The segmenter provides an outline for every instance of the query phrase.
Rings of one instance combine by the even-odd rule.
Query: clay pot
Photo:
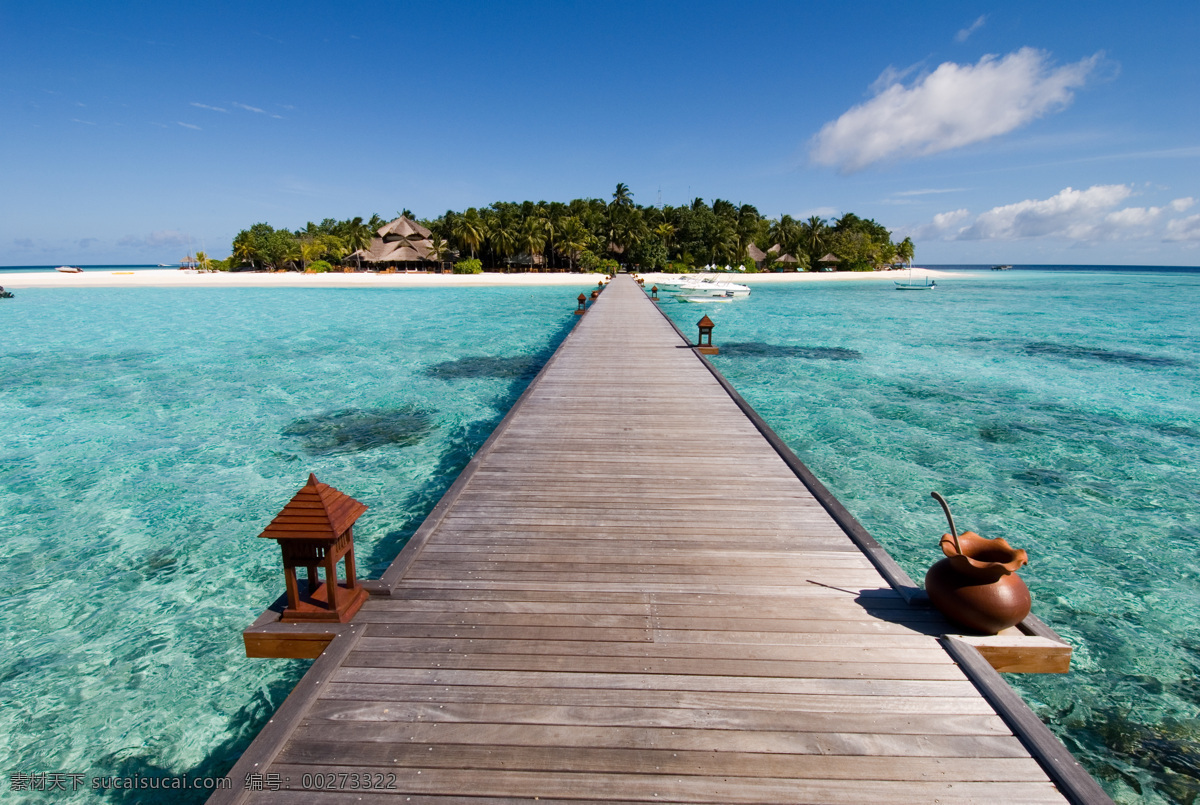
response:
[[[926,590],[933,604],[948,618],[965,627],[990,634],[995,634],[1022,621],[1031,610],[1031,598],[1027,587],[1015,571],[1028,562],[1028,556],[1024,550],[1012,548],[1004,539],[986,539],[970,530],[955,537],[948,533],[943,535],[939,545],[946,556],[931,567],[925,578]]]

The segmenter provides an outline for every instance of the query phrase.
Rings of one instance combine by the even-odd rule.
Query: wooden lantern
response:
[[[583,315],[586,311],[586,304],[587,298],[582,292],[577,298],[578,306],[575,311],[575,315]]]
[[[284,622],[349,622],[369,595],[357,582],[354,560],[352,526],[368,506],[326,484],[320,483],[311,472],[307,483],[259,536],[278,540],[282,551],[288,602],[280,618]],[[307,569],[306,593],[301,593],[296,572],[300,566]],[[346,581],[338,581],[337,565],[345,558]],[[318,577],[318,568],[324,569],[324,583]]]
[[[657,285],[653,285],[651,289],[651,299],[654,301],[658,301],[659,298],[658,293],[658,289]]]
[[[706,314],[697,323],[699,330],[699,334],[697,348],[701,354],[714,355],[719,353],[719,349],[712,345],[712,332],[715,325]]]

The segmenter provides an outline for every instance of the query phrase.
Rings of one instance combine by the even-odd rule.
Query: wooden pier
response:
[[[630,278],[621,275],[603,292],[380,580],[365,583],[372,595],[349,623],[318,627],[280,623],[269,611],[247,633],[247,651],[264,656],[322,654],[231,772],[234,790],[214,793],[212,803],[597,801],[728,803],[1109,802],[1107,797],[968,641],[944,637],[954,630],[933,610],[913,604],[920,591],[692,348]],[[1030,639],[1054,641],[1033,618]]]

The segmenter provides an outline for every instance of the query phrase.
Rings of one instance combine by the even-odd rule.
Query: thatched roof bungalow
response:
[[[368,247],[355,252],[348,257],[373,265],[394,264],[428,263],[436,260],[432,253],[431,230],[409,219],[405,216],[401,216],[380,228]]]
[[[775,262],[778,265],[785,267],[778,270],[786,270],[786,267],[790,267],[790,270],[796,271],[799,260],[789,253],[781,255]]]

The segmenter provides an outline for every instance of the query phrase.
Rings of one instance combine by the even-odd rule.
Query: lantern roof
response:
[[[327,484],[318,481],[311,472],[307,484],[299,491],[259,536],[279,540],[335,540],[348,530],[368,507],[364,504]]]
[[[714,327],[714,322],[705,314],[700,321],[696,323],[699,327],[708,328]]]

